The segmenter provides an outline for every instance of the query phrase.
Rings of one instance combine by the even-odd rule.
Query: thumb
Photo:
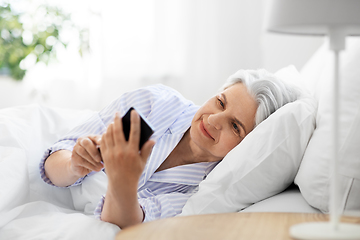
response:
[[[150,140],[146,142],[141,149],[141,153],[140,154],[143,160],[144,161],[146,162],[152,150],[154,145],[155,145],[155,141],[151,140]]]
[[[96,145],[100,145],[101,139],[102,136],[100,135],[93,135],[89,136],[89,139]]]

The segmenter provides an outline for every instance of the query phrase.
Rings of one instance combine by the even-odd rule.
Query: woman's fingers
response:
[[[102,144],[107,146],[122,145],[126,144],[126,142],[131,145],[131,147],[135,146],[138,148],[140,140],[140,133],[141,129],[140,122],[140,117],[138,113],[134,110],[132,110],[130,120],[131,122],[130,126],[130,130],[128,142],[126,141],[125,136],[123,132],[123,129],[122,120],[118,112],[115,116],[114,120],[108,127],[106,132],[103,136],[102,140]]]
[[[114,134],[113,138],[115,142],[115,144],[122,144],[126,142],[125,137],[123,133],[122,119],[121,119],[119,111],[115,116],[113,130],[114,130],[113,134]]]
[[[84,167],[91,167],[91,170],[97,171],[101,170],[103,166],[101,163],[101,157],[97,149],[96,145],[91,139],[87,138],[82,138],[78,139],[78,144],[75,145],[73,153],[74,151],[78,157],[79,155],[80,159],[79,158],[78,163]],[[87,162],[92,165],[85,164],[82,162]]]
[[[110,147],[114,146],[114,140],[113,135],[114,123],[110,123],[107,129],[102,138],[101,143],[106,147]]]
[[[100,171],[102,168],[96,166],[92,163],[85,159],[76,152],[73,152],[72,156],[73,160],[73,161],[77,162],[75,163],[75,167],[79,167],[84,168],[88,170],[86,173],[87,174],[92,171]]]
[[[141,157],[146,161],[151,152],[152,148],[155,143],[154,141],[148,141],[142,148],[140,154],[139,144],[140,140],[141,126],[141,122],[140,115],[133,109],[130,114],[130,122],[131,120],[129,138],[126,142],[125,136],[123,130],[122,120],[118,113],[116,114],[113,122],[108,126],[107,130],[102,137],[100,146],[102,154],[106,152],[110,153],[111,151],[115,156],[119,156],[131,151],[142,156]]]
[[[95,162],[100,163],[102,159],[97,147],[97,144],[98,146],[100,136],[90,136],[87,138],[85,138],[81,140],[80,144],[86,151],[89,155],[90,156],[90,160],[95,160]]]
[[[101,139],[101,135],[91,135],[87,137],[97,146],[100,145]]]
[[[133,145],[131,146],[134,147],[139,148],[140,136],[140,117],[138,113],[134,110],[132,110],[131,113],[131,121],[129,139],[129,144]]]

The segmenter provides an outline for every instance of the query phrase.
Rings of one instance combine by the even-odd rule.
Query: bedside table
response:
[[[169,240],[178,239],[193,240],[204,239],[208,240],[223,239],[229,240],[236,239],[244,239],[248,240],[252,239],[271,240],[292,239],[289,234],[289,229],[292,225],[303,222],[324,221],[329,221],[329,215],[318,213],[267,213],[263,212],[245,213],[233,213],[211,214],[187,216],[182,216],[158,220],[137,225],[121,231],[116,235],[116,240],[133,240],[137,239],[158,240]],[[342,217],[340,221],[345,222],[360,224],[360,217]]]

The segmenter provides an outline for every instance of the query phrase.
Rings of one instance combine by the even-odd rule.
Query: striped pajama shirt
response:
[[[57,142],[46,151],[40,163],[40,173],[43,180],[47,183],[53,185],[50,180],[46,177],[44,167],[45,161],[49,155],[59,150],[65,149],[71,152],[76,142],[77,138],[93,134],[100,135],[106,131],[107,127],[113,120],[116,112],[118,112],[123,116],[130,107],[134,107],[145,116],[154,128],[154,133],[151,138],[156,141],[151,154],[148,159],[147,163],[138,183],[138,200],[145,214],[145,221],[147,221],[179,215],[188,198],[196,192],[199,184],[206,176],[216,166],[217,162],[208,163],[204,162],[179,166],[161,171],[155,172],[179,142],[184,134],[190,127],[192,119],[199,107],[187,100],[176,91],[168,87],[159,84],[135,90],[124,94],[88,120],[74,129],[64,137]],[[99,204],[94,213],[96,216],[100,216],[105,196],[99,200]],[[80,184],[85,177],[91,177],[91,173],[75,182],[72,186]]]

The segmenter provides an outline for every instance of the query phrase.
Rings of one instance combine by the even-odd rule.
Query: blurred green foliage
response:
[[[78,33],[80,43],[78,49],[81,56],[84,52],[89,50],[88,35],[88,29],[81,29],[73,24],[71,21],[70,14],[66,14],[57,8],[49,6],[39,6],[38,9],[42,14],[37,14],[37,18],[42,17],[36,20],[41,23],[41,26],[34,26],[30,29],[25,29],[22,19],[23,16],[32,17],[27,13],[17,13],[12,8],[11,3],[5,3],[0,8],[0,73],[9,75],[16,80],[22,80],[26,72],[26,69],[21,62],[31,53],[36,62],[43,62],[47,64],[52,60],[56,59],[56,50],[55,45],[61,43],[65,48],[69,44],[60,37],[64,22],[71,23],[71,25],[67,24],[66,25],[68,29],[76,30]]]

